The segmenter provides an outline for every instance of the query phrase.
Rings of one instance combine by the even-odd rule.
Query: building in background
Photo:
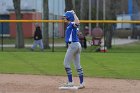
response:
[[[43,0],[21,0],[21,11],[23,19],[28,20],[37,20],[42,19],[43,9]],[[64,0],[49,0],[49,19],[51,20],[55,19],[56,20],[61,18],[61,17],[64,13],[65,4]],[[3,20],[10,20],[15,19],[15,16],[13,4],[13,0],[0,0],[0,19]],[[7,36],[14,37],[15,37],[16,34],[16,30],[15,23],[0,23],[0,33],[1,35],[3,29],[3,34]],[[49,33],[51,37],[52,35],[52,33],[53,29],[55,33],[55,36],[60,37],[64,36],[62,24],[58,23],[60,24],[56,23],[54,26],[54,29],[53,27],[51,23],[49,25]],[[34,26],[35,23],[23,23],[23,28],[24,36],[27,37],[32,37],[33,33],[35,27]]]
[[[129,37],[130,39],[130,37],[135,39],[139,39],[140,37],[140,26],[139,24],[125,23],[116,23],[116,33],[118,36],[119,37],[125,38]],[[122,20],[120,21],[126,20],[130,21],[135,20],[140,20],[140,13],[138,4],[138,0],[128,0],[128,6],[127,10],[124,10],[124,13],[117,15],[116,14],[116,18],[118,21]]]

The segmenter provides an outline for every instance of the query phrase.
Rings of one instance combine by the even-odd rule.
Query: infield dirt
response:
[[[85,84],[86,88],[77,90],[59,90],[58,87],[62,85],[67,79],[67,77],[61,76],[51,76],[33,75],[27,75],[9,74],[0,74],[0,93],[140,93],[140,80],[130,80],[120,79],[102,78],[95,78],[85,77]],[[74,82],[77,86],[79,84],[79,80],[78,77],[74,77]]]

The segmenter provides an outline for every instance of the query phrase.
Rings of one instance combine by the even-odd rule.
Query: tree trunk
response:
[[[16,48],[24,48],[24,38],[22,28],[22,23],[16,23]],[[14,7],[15,11],[16,17],[17,20],[21,20],[22,18],[20,10],[20,0],[13,0]]]
[[[105,25],[105,28],[107,28],[106,31],[106,35],[105,33],[106,37],[105,35],[106,39],[105,44],[107,47],[108,48],[112,48],[112,44],[113,30],[113,25],[109,24]],[[110,2],[107,6],[107,10],[108,10],[106,14],[108,14],[107,17],[107,19],[115,19],[116,17],[116,12],[117,6],[114,5],[118,2],[116,1],[110,1],[112,0],[108,1]]]
[[[65,12],[68,11],[73,10],[73,4],[72,0],[65,0]]]
[[[80,10],[79,12],[80,8],[80,4],[81,0],[75,0],[75,6],[74,4],[75,8],[75,11],[78,17],[80,17]]]
[[[50,48],[49,45],[49,34],[48,27],[48,23],[43,23],[43,40],[44,48],[47,49],[45,48]],[[48,4],[48,0],[43,0],[43,20],[48,20],[49,18],[49,11]]]
[[[84,20],[88,19],[88,0],[79,0],[81,1],[80,4],[80,20]],[[81,24],[80,27],[80,32],[81,30],[84,35],[84,29],[87,24]]]
[[[106,45],[108,49],[112,48],[112,39],[113,33],[113,29],[112,25],[108,25],[108,28],[106,30],[106,35],[105,33],[106,37],[105,35],[106,40],[105,43],[105,47]]]

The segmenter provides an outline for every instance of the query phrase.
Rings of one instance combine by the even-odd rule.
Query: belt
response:
[[[68,44],[70,44],[78,41],[71,41],[73,42],[68,42]]]

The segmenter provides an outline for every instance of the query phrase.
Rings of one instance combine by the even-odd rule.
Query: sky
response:
[[[53,13],[59,15],[63,15],[64,13],[65,4],[64,0],[49,0],[49,13]],[[40,12],[42,12],[43,8],[42,10],[42,3],[43,5],[42,1],[44,0],[21,0],[21,8],[24,9],[22,8],[26,9],[24,8],[28,9],[26,8],[31,9],[35,9]],[[0,14],[8,13],[7,9],[10,8],[11,9],[12,8],[13,10],[13,4],[12,0],[0,0]]]

